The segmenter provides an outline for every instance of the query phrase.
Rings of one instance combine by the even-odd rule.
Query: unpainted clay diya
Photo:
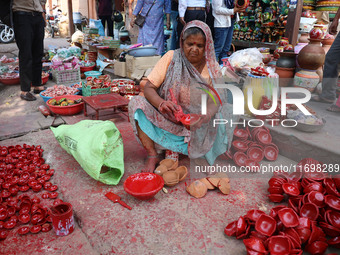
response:
[[[171,159],[165,159],[161,161],[160,160],[160,165],[162,165],[166,166],[168,170],[175,170],[178,166],[178,161],[175,161]]]
[[[186,191],[191,195],[196,198],[200,198],[205,196],[207,192],[207,186],[203,183],[198,180],[196,180],[187,187]]]
[[[168,171],[164,173],[162,177],[163,177],[164,183],[167,186],[171,187],[176,185],[179,181],[179,176],[177,172],[173,171]]]

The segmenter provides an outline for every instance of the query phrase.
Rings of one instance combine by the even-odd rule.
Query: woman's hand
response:
[[[177,106],[174,102],[170,101],[165,101],[165,100],[161,102],[158,107],[159,112],[160,112],[169,116],[169,117],[174,119],[175,118],[174,116],[175,112],[179,111]]]
[[[235,15],[236,13],[245,12],[245,8],[234,7],[234,11]]]

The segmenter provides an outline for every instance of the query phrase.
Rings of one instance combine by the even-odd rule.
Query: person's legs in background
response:
[[[40,91],[44,90],[44,88],[41,84],[42,62],[44,47],[44,32],[45,22],[42,16],[34,16],[34,29],[33,33],[32,54],[32,84],[35,88],[34,92],[36,93]]]
[[[320,95],[321,99],[323,102],[322,98],[328,101],[334,101],[336,98],[336,93],[338,76],[339,76],[338,66],[340,62],[340,36],[338,35],[334,41],[331,47],[326,56],[326,59],[324,64],[324,68],[322,84],[322,94]]]
[[[211,30],[212,38],[214,38],[214,17],[212,13],[212,6],[210,3],[210,8],[208,14],[207,12],[206,22],[210,29]]]
[[[106,16],[107,25],[108,29],[108,36],[114,37],[113,36],[113,21],[111,16]]]
[[[220,55],[221,59],[228,57],[228,52],[229,52],[232,41],[233,32],[233,28],[235,20],[236,19],[232,19],[231,24],[231,26],[227,28],[226,34],[227,32],[225,43],[223,47]]]
[[[224,47],[225,44],[226,46],[226,41],[228,33],[228,29],[230,28],[220,27],[215,27],[214,45],[215,51],[216,59],[219,64],[222,64],[221,60],[222,56],[222,52]]]
[[[176,45],[178,45],[178,40],[177,27],[178,11],[171,11],[171,22],[172,30],[171,39],[171,43],[170,50],[174,50],[176,49]]]
[[[32,79],[32,53],[33,29],[34,27],[32,23],[32,16],[24,15],[19,15],[14,12],[13,18],[16,43],[19,49],[19,69],[21,89],[21,93],[20,97],[25,100],[30,101],[37,100],[30,92]]]

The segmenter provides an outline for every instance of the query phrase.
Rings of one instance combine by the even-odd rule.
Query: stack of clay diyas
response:
[[[164,181],[164,184],[169,187],[174,186],[181,181],[184,180],[188,173],[187,167],[183,166],[179,166],[178,168],[178,161],[175,161],[171,159],[165,159],[160,162],[159,166],[155,169],[154,173],[155,173],[163,177]]]

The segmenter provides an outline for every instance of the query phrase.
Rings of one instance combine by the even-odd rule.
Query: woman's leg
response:
[[[141,130],[137,122],[136,123],[136,124],[138,136],[143,146],[146,150],[148,155],[147,161],[142,170],[142,172],[152,172],[155,170],[156,166],[159,162],[160,161],[156,150],[154,142]]]

